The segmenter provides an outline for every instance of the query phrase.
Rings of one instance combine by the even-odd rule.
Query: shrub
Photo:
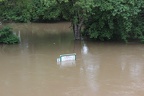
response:
[[[0,30],[0,43],[11,44],[18,43],[19,42],[19,38],[15,35],[13,34],[12,30],[13,29],[9,27],[5,27],[1,29]]]

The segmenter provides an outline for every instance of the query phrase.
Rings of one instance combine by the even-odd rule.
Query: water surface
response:
[[[144,94],[144,45],[136,43],[129,43],[129,44],[109,42],[103,43],[105,42],[80,41],[74,41],[72,32],[69,23],[58,23],[54,24],[40,23],[33,23],[27,24],[13,23],[8,25],[13,26],[15,33],[19,36],[21,40],[21,44],[9,45],[0,45],[0,96],[143,96]],[[77,53],[77,58],[76,62],[70,63],[69,62],[57,63],[56,60],[61,54],[66,54],[69,53]]]

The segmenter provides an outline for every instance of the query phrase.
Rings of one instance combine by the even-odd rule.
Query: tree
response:
[[[0,15],[1,13],[0,18],[1,19],[4,21],[10,21],[21,22],[25,22],[30,21],[31,18],[30,13],[30,8],[29,4],[30,6],[29,0],[21,1],[23,0],[3,0],[2,5],[0,7],[1,11],[0,9]]]
[[[0,12],[1,16],[0,19],[4,20],[20,22],[39,21],[58,20],[62,18],[66,19],[66,20],[70,21],[73,29],[75,39],[81,39],[81,35],[83,24],[85,33],[86,34],[92,38],[98,38],[102,40],[114,38],[119,38],[126,41],[127,39],[128,38],[133,36],[135,38],[143,38],[143,31],[141,26],[143,26],[143,14],[144,4],[144,0],[23,0],[25,1],[19,0],[1,0],[0,4],[1,4],[0,8],[1,8]]]
[[[32,0],[31,4],[32,8],[31,6],[32,10],[32,13],[31,11],[32,14],[31,13],[32,18],[32,21],[44,21],[49,20],[47,21],[52,20],[54,20],[52,21],[57,20],[60,18],[61,14],[61,10],[60,10],[58,5],[57,7],[57,3],[55,1],[51,0]]]
[[[92,9],[95,5],[94,0],[54,0],[56,1],[58,5],[61,10],[64,17],[66,19],[70,21],[71,21],[72,26],[73,28],[74,36],[76,40],[81,39],[81,30],[84,23],[87,19],[91,13],[92,11]]]
[[[57,7],[57,3],[55,1],[51,0],[5,0],[1,3],[0,10],[1,8],[0,13],[1,14],[0,19],[4,20],[2,21],[6,21],[10,22],[8,21],[21,22],[35,22],[35,21],[37,22],[53,20],[58,20],[60,18],[61,14],[61,10]]]
[[[91,12],[95,14],[91,14],[88,21],[86,22],[85,29],[86,34],[92,38],[103,40],[116,39],[121,39],[127,42],[127,39],[131,39],[129,38],[136,39],[143,38],[144,32],[142,29],[143,24],[142,23],[139,17],[140,17],[139,14],[140,13],[143,6],[144,2],[143,0],[100,0],[99,5],[99,6],[94,8]]]
[[[22,0],[10,0],[12,1],[6,0],[5,2],[10,4],[4,4],[9,6],[4,6],[6,10],[3,11],[2,15],[2,19],[5,20],[9,20],[7,21],[13,20],[11,21],[26,22],[31,21],[44,20],[49,19],[47,20],[59,18],[61,16],[63,16],[63,18],[69,21],[71,21],[72,29],[73,27],[74,35],[75,39],[81,39],[81,30],[84,23],[88,18],[91,13],[92,9],[95,5],[94,0],[30,0],[24,1],[22,2],[24,3],[18,2]],[[11,9],[13,10],[10,10]]]

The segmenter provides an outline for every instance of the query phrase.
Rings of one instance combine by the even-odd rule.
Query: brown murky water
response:
[[[128,44],[116,43],[107,43],[87,41],[74,41],[72,33],[69,28],[70,24],[68,23],[46,24],[10,24],[14,29],[21,39],[21,43],[17,45],[0,45],[0,96],[144,96],[144,45],[132,43]],[[67,62],[59,64],[56,61],[60,54],[64,54],[65,53],[77,53],[77,59],[75,63],[67,63]]]

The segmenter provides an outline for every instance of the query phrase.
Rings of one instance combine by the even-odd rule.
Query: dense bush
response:
[[[11,44],[18,43],[19,42],[19,38],[15,35],[13,33],[11,28],[9,27],[5,27],[1,29],[0,30],[0,43]]]
[[[144,26],[144,22],[143,11],[141,3],[138,1],[134,1],[128,0],[127,2],[125,1],[119,1],[121,2],[113,1],[105,1],[106,6],[105,7],[103,3],[100,7],[98,7],[94,8],[92,12],[95,13],[90,15],[88,21],[86,21],[85,25],[85,29],[83,34],[86,35],[91,38],[96,39],[103,40],[101,41],[108,40],[123,40],[126,42],[128,42],[128,40],[135,39],[139,40],[144,41],[144,29],[143,31]]]
[[[47,1],[44,0],[20,0],[8,1],[4,0],[3,2],[0,2],[0,15],[1,13],[0,20],[2,20],[7,22],[11,21],[16,22],[43,22],[54,21],[58,21],[62,19],[63,19],[62,16],[61,11],[57,6],[56,4],[50,1],[48,1],[46,2],[48,3],[44,3]]]

